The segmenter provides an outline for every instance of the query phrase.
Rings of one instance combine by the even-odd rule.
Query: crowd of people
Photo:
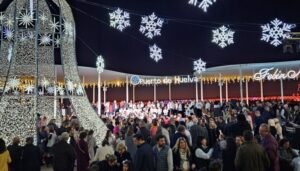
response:
[[[80,126],[80,119],[71,113],[67,112],[63,115],[62,123],[58,124],[53,118],[49,121],[46,116],[38,115],[37,126],[37,145],[34,145],[34,138],[28,137],[24,146],[20,146],[20,141],[17,136],[8,147],[0,138],[0,171],[40,171],[42,165],[53,167],[54,171],[100,171],[104,170],[111,171],[232,171],[300,171],[299,147],[300,143],[300,116],[299,103],[291,102],[283,104],[277,101],[269,102],[253,102],[250,106],[243,102],[232,101],[222,104],[215,102],[176,101],[168,101],[164,102],[154,102],[122,103],[113,102],[111,106],[103,106],[101,118],[108,128],[106,135],[100,145],[96,143],[93,130],[87,130]]]

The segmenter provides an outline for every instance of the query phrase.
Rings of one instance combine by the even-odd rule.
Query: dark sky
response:
[[[95,67],[96,55],[101,54],[105,59],[106,65],[106,69],[130,73],[149,75],[160,75],[193,74],[193,60],[200,58],[207,62],[207,67],[219,66],[233,64],[237,64],[295,60],[300,60],[300,53],[288,54],[284,54],[282,46],[275,47],[267,43],[260,40],[261,34],[261,24],[265,24],[276,18],[280,19],[287,23],[298,23],[296,28],[292,31],[300,31],[300,0],[219,0],[205,13],[200,9],[188,4],[188,0],[68,0],[73,10],[76,23],[77,41],[77,58],[79,65]],[[166,21],[162,29],[162,35],[151,40],[142,35],[139,31],[141,19],[141,15],[148,15],[154,12]],[[108,13],[118,7],[131,12],[131,27],[128,28],[121,32],[113,28],[109,27],[109,17]],[[212,29],[222,25],[229,26],[232,30],[236,31],[234,39],[235,43],[223,49],[211,42],[212,38]],[[157,63],[149,57],[149,46],[155,43],[162,48],[163,55],[163,59]]]

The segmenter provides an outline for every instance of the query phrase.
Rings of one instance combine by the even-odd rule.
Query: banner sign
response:
[[[136,75],[132,75],[130,79],[130,83],[133,85],[137,85],[141,84],[145,85],[162,84],[173,84],[190,83],[194,83],[199,81],[198,77],[190,76],[177,76],[173,77],[155,78],[141,78],[141,77]]]
[[[274,67],[270,68],[264,68],[262,69],[258,72],[254,74],[254,80],[260,81],[261,80],[267,79],[268,80],[273,80],[290,79],[294,79],[298,78],[300,74],[300,69],[299,71],[291,70],[290,70],[285,73],[278,69],[274,69]]]

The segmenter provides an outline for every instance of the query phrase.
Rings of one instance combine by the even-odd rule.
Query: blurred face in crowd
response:
[[[117,165],[117,160],[112,160],[114,161],[109,161],[108,163],[111,167]]]
[[[204,139],[202,139],[200,143],[202,144],[200,145],[206,146],[207,145],[207,141],[204,137]]]
[[[118,152],[122,154],[123,153],[127,150],[126,149],[123,145],[120,145],[118,149]]]
[[[288,149],[290,146],[290,145],[289,141],[288,141],[284,143],[283,146],[284,149]]]
[[[182,149],[186,149],[186,143],[184,139],[180,139],[179,144],[179,148]]]
[[[242,137],[238,136],[237,136],[235,140],[237,146],[239,146],[243,144],[243,142]]]
[[[261,137],[265,137],[268,133],[268,130],[264,127],[260,127],[259,129],[259,133]]]
[[[255,115],[256,117],[260,117],[261,116],[260,111],[256,110],[258,111],[255,111]]]
[[[166,144],[166,142],[165,138],[160,138],[158,142],[157,142],[159,147],[164,147]]]
[[[122,171],[129,171],[129,167],[128,164],[123,164],[123,166]]]

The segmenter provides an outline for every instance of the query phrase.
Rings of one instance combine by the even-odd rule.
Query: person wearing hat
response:
[[[26,138],[26,144],[23,148],[21,163],[22,163],[22,171],[41,171],[41,152],[39,148],[37,146],[33,145],[34,140],[33,137],[30,137]]]
[[[98,165],[99,171],[119,171],[120,169],[117,164],[117,157],[115,155],[111,154],[107,154],[105,157],[105,160],[99,162]]]
[[[74,165],[76,157],[75,151],[73,147],[69,144],[67,142],[69,138],[69,134],[67,132],[63,132],[60,137],[60,141],[56,144],[53,147],[53,165],[54,171],[73,171],[74,169]]]
[[[147,143],[146,143],[144,138],[141,134],[138,134],[134,135],[134,142],[137,146],[137,149],[135,157],[133,162],[134,166],[134,171],[154,171],[155,169],[154,155],[153,154],[152,147]]]

